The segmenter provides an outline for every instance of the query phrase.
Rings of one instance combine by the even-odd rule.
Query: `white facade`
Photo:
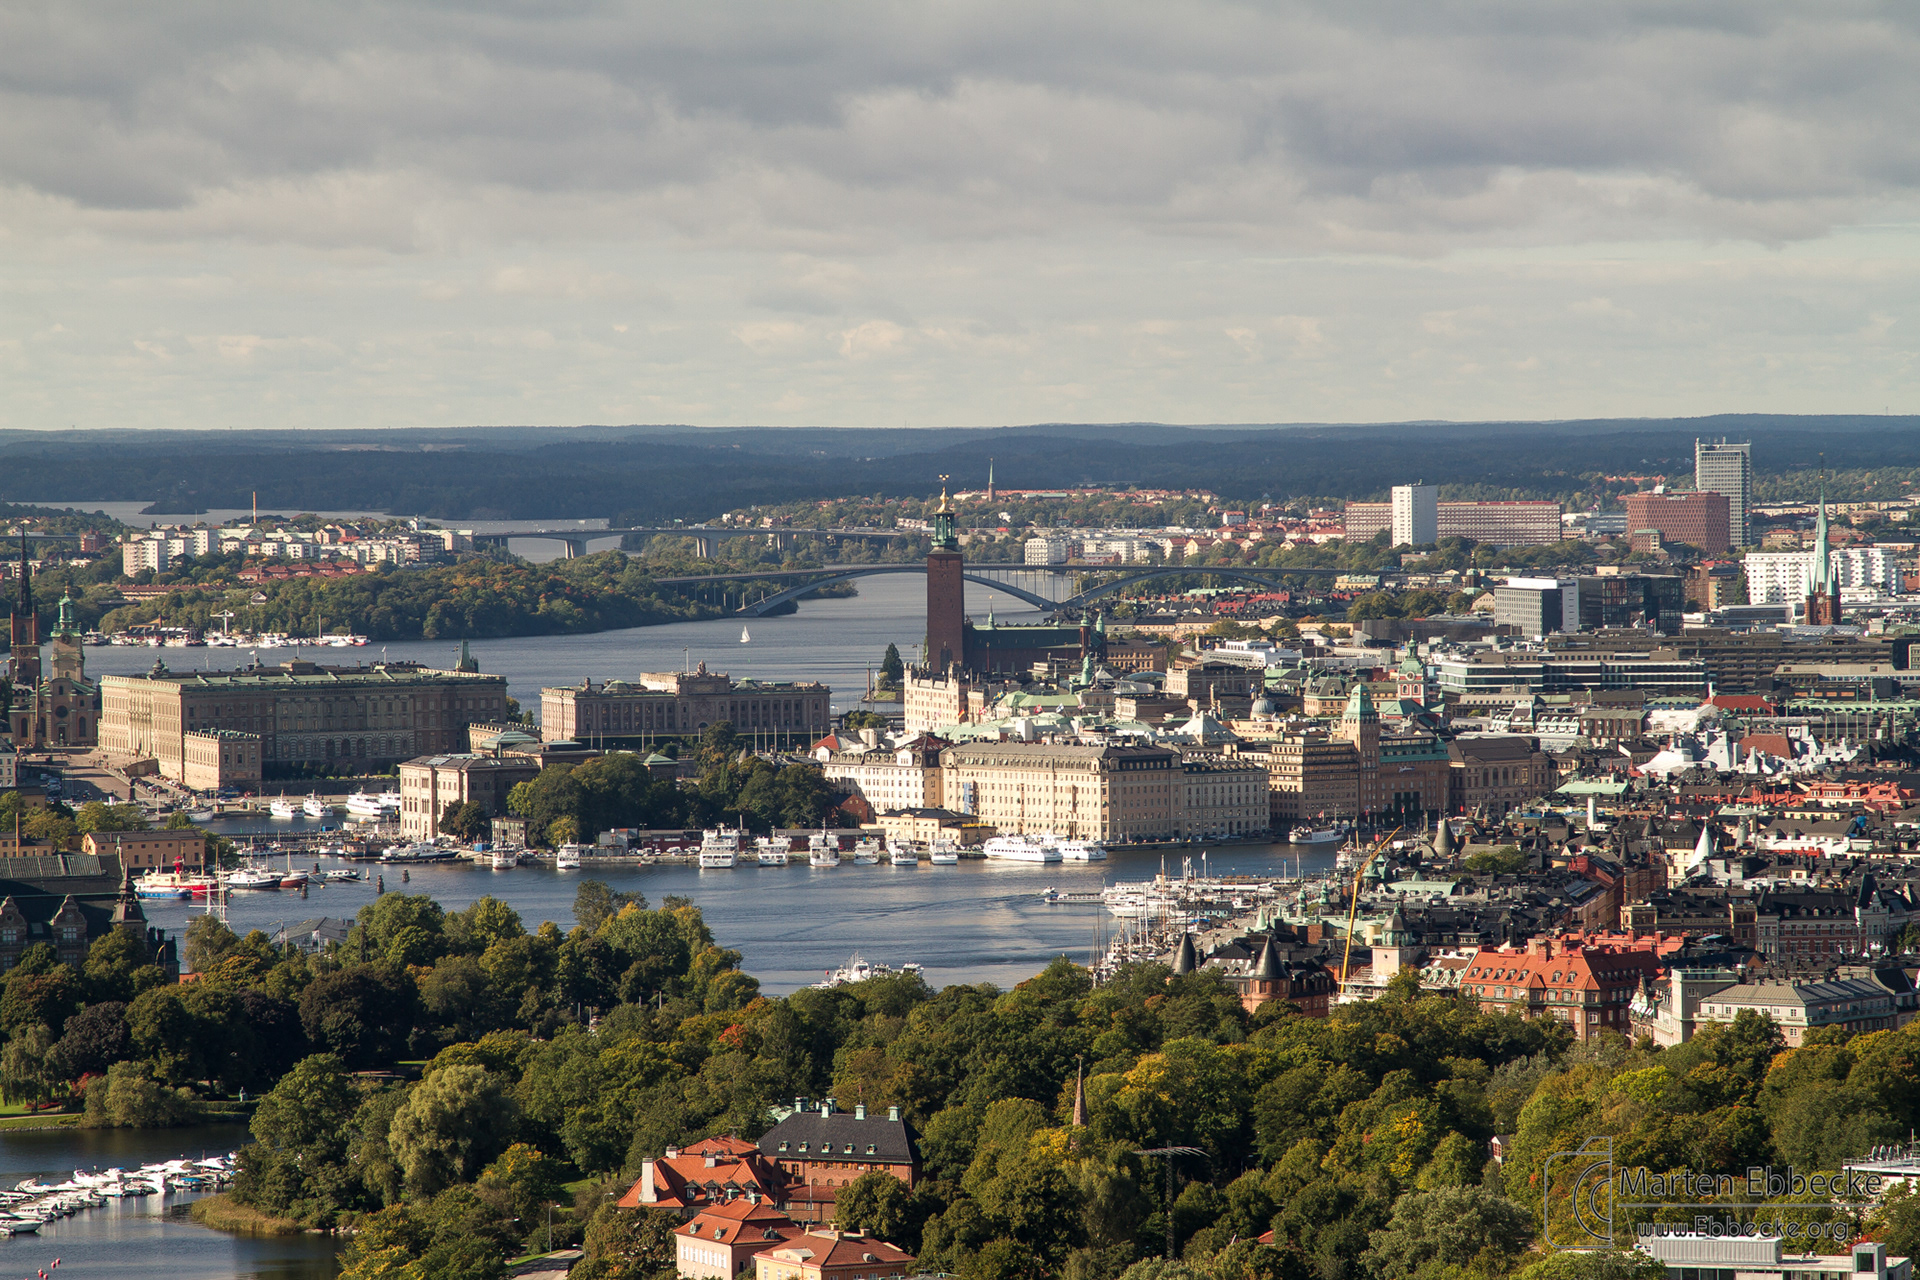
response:
[[[1422,484],[1393,486],[1391,493],[1391,534],[1393,546],[1433,544],[1438,538],[1438,486]]]
[[[1024,543],[1024,563],[1031,565],[1048,565],[1065,563],[1068,558],[1069,543],[1064,539],[1052,538],[1031,538]]]
[[[126,544],[123,550],[123,571],[128,577],[144,570],[157,572],[164,571],[170,562],[167,543],[159,539],[143,539]]]
[[[1750,604],[1799,603],[1808,595],[1814,552],[1810,550],[1787,552],[1751,552],[1742,560]],[[1901,567],[1899,554],[1881,546],[1837,548],[1831,551],[1829,563],[1833,579],[1844,593],[1855,592],[1871,596],[1901,592]]]

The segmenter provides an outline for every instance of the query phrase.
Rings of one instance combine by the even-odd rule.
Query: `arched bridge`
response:
[[[1194,566],[1164,566],[1124,573],[1118,578],[1057,601],[977,571],[963,572],[964,579],[1005,593],[1043,611],[1077,608],[1136,584],[1159,578],[1207,575],[1271,587],[1284,578],[1304,576],[1332,577],[1348,571],[1334,568],[1247,568],[1198,565]],[[742,607],[741,613],[755,617],[828,584],[882,574],[925,574],[925,564],[896,565],[826,566],[822,568],[655,578],[659,585],[692,585],[733,581],[760,581],[804,577],[806,581]],[[982,564],[976,570],[1020,571],[1026,566]],[[1086,573],[1101,572],[1096,567],[1079,570],[1067,565],[1064,571]]]

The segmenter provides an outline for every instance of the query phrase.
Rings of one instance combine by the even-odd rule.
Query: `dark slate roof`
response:
[[[836,1157],[844,1160],[849,1143],[856,1158],[889,1163],[917,1163],[914,1148],[915,1134],[906,1122],[870,1113],[863,1120],[850,1112],[837,1111],[824,1117],[817,1109],[794,1114],[773,1127],[759,1139],[759,1150],[769,1160]],[[789,1144],[786,1151],[779,1149],[782,1142]],[[869,1144],[875,1148],[870,1156],[867,1151]]]

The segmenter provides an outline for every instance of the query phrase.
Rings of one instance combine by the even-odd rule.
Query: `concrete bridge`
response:
[[[472,536],[475,546],[506,546],[513,539],[533,539],[562,542],[565,546],[564,558],[573,558],[585,554],[587,545],[593,541],[622,538],[628,535],[688,537],[694,540],[696,555],[711,559],[719,541],[734,538],[765,536],[776,546],[786,546],[793,537],[805,536],[844,540],[887,541],[925,535],[922,530],[822,529],[781,527],[759,528],[740,526],[673,525],[664,527],[586,528],[532,528],[475,532]]]
[[[1043,611],[1075,609],[1139,583],[1161,578],[1206,575],[1275,588],[1284,577],[1335,577],[1348,571],[1335,568],[1250,568],[1203,566],[1165,566],[1133,571],[1092,568],[1077,570],[1070,566],[1064,571],[1080,574],[1119,572],[1118,578],[1057,601],[985,574],[989,571],[1033,572],[1022,565],[971,565],[963,574],[964,580],[994,588]],[[827,566],[811,569],[655,578],[659,585],[683,585],[796,578],[808,579],[739,609],[744,614],[755,617],[828,584],[882,574],[925,574],[925,564],[896,565]]]

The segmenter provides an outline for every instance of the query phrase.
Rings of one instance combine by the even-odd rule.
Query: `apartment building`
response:
[[[833,752],[823,763],[824,778],[838,788],[865,800],[875,814],[899,810],[943,807],[941,752],[950,744],[945,740],[924,734],[897,747],[879,747]]]
[[[503,752],[494,756],[463,753],[421,757],[399,765],[401,808],[399,818],[401,835],[408,840],[430,841],[441,834],[440,821],[450,805],[477,804],[492,818],[505,814],[508,794],[516,784],[533,779],[542,769],[541,761],[534,756]]]
[[[1438,501],[1434,513],[1436,538],[1460,537],[1499,546],[1551,545],[1562,538],[1562,506],[1554,502],[1522,501],[1504,502]],[[1349,503],[1345,509],[1344,538],[1350,542],[1367,541],[1381,531],[1393,529],[1393,503]]]

